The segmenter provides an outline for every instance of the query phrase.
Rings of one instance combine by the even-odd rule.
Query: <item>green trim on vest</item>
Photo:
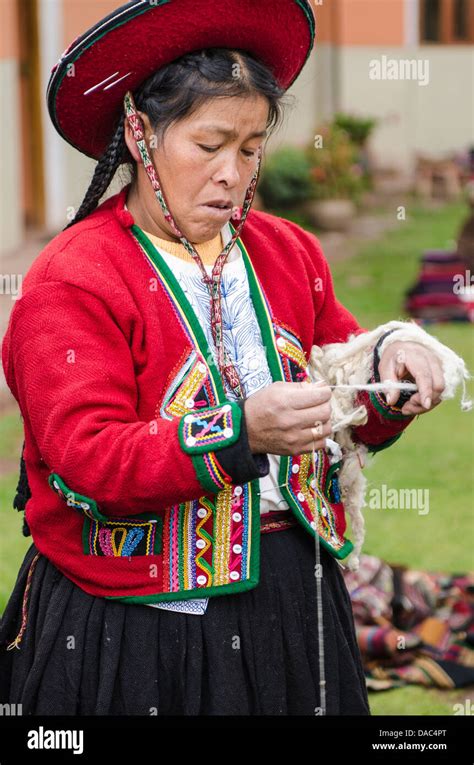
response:
[[[48,482],[51,488],[61,497],[61,493],[67,504],[82,512],[87,516],[106,523],[110,519],[101,513],[95,500],[75,492],[69,488],[58,474],[53,472],[48,476]],[[56,484],[58,488],[54,485]]]
[[[371,391],[369,394],[370,400],[375,409],[386,419],[400,421],[410,419],[414,415],[406,415],[401,413],[397,413],[393,408],[388,405],[386,408],[382,405],[373,392]]]

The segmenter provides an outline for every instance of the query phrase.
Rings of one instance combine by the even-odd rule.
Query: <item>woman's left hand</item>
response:
[[[429,350],[419,343],[406,341],[396,341],[387,346],[382,355],[379,364],[380,381],[391,380],[398,382],[403,379],[415,382],[419,389],[403,406],[401,410],[403,414],[416,415],[425,413],[435,408],[441,401],[440,397],[445,387],[442,365],[438,358]],[[400,394],[396,389],[385,394],[386,399],[389,404],[395,404]]]

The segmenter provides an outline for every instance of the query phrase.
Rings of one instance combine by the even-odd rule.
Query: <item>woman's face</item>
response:
[[[172,125],[165,134],[163,143],[158,146],[147,116],[140,112],[145,125],[147,140],[168,206],[178,226],[189,241],[197,244],[215,238],[225,223],[231,219],[232,209],[221,211],[205,205],[217,201],[230,202],[232,207],[243,205],[245,194],[257,166],[257,151],[264,141],[269,113],[269,102],[262,95],[243,98],[234,97],[209,101],[192,115]],[[164,216],[142,164],[138,162],[137,187],[130,192],[127,204],[138,224],[145,229],[154,223],[156,236],[173,241],[178,241]],[[126,142],[136,161],[138,156],[128,123],[126,129]]]

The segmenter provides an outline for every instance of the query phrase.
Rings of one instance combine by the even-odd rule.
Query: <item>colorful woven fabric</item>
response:
[[[468,269],[468,263],[455,251],[434,250],[425,252],[422,257],[420,274],[416,283],[406,292],[404,308],[411,316],[428,322],[467,321],[474,322],[474,297],[469,298],[463,287],[470,286],[470,281],[466,275],[470,273]]]
[[[447,575],[442,573],[418,571],[391,565],[373,556],[362,555],[359,571],[344,570],[344,576],[351,598],[358,642],[364,662],[367,686],[373,690],[382,690],[407,684],[452,688],[474,685],[474,575]]]

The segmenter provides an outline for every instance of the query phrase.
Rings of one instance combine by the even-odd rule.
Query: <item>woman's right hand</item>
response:
[[[267,453],[279,455],[298,455],[325,447],[325,438],[332,433],[330,402],[332,391],[323,380],[317,383],[298,383],[276,382],[260,390],[245,400],[244,407],[249,445],[252,453]],[[311,429],[315,427],[317,421],[322,422],[322,430],[316,441]]]

